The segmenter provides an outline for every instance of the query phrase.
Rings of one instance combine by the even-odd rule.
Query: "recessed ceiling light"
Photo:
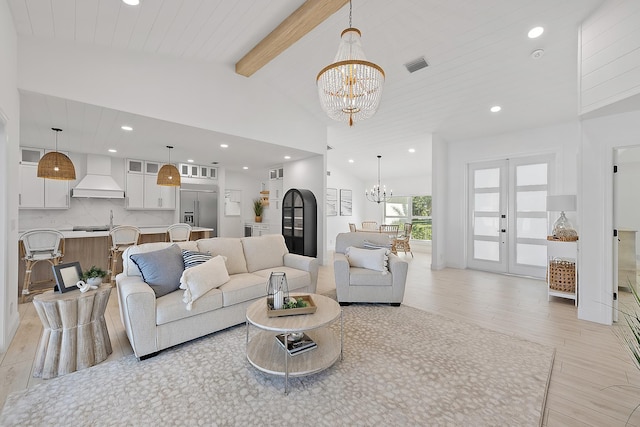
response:
[[[354,163],[354,160],[353,159],[349,159],[348,162],[350,163]]]
[[[247,166],[243,166],[243,170],[248,170],[249,168]]]
[[[223,148],[228,148],[228,144],[220,144],[220,147]]]
[[[188,163],[192,163],[195,161],[192,159],[188,159],[187,161]]]
[[[411,148],[407,150],[409,151],[407,152],[411,153],[415,153],[416,150],[413,148]]]
[[[528,37],[533,39],[539,37],[544,32],[544,28],[539,26],[531,29],[528,33]]]
[[[285,154],[284,159],[288,159],[286,160],[291,159],[291,157],[287,155],[286,156]]]
[[[121,125],[121,129],[127,131],[132,131],[133,129],[132,127],[127,125],[123,125],[122,127]]]
[[[496,106],[492,106],[490,109],[491,112],[496,113],[500,111],[501,111],[501,107],[497,105]]]
[[[115,153],[118,151],[115,149],[109,149],[107,150],[111,153]]]
[[[124,3],[131,6],[135,6],[139,5],[139,0],[122,0],[123,2]]]

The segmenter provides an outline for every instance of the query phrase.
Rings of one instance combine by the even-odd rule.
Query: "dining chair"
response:
[[[41,261],[47,261],[53,266],[59,264],[64,255],[64,237],[62,233],[54,229],[32,229],[21,234],[19,238],[21,258],[25,261],[25,273],[23,281],[22,296],[22,302],[25,302],[27,296],[33,293],[40,293],[49,289],[32,290],[31,285],[35,283],[43,283],[50,282],[50,280],[45,280],[34,282],[31,279],[31,273],[36,264]]]
[[[389,239],[391,243],[391,252],[397,255],[397,250],[395,244],[399,234],[399,227],[398,223],[393,225],[381,225],[379,229],[379,233],[388,235]]]
[[[363,221],[362,224],[362,229],[367,230],[377,231],[378,229],[378,225],[376,221]]]
[[[170,225],[167,229],[168,237],[170,242],[179,242],[186,241],[190,240],[190,236],[192,228],[189,224],[183,223],[178,223]]]
[[[413,255],[410,245],[410,241],[412,228],[412,223],[405,223],[403,232],[394,240],[392,247],[395,247],[396,251],[401,250],[405,253],[409,252],[413,258]]]
[[[116,269],[117,265],[118,255],[123,252],[127,247],[139,244],[138,243],[140,232],[140,228],[133,226],[122,225],[112,228],[109,233],[111,241],[109,260],[111,282],[115,284]]]

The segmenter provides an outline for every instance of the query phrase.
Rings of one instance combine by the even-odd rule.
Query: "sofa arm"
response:
[[[388,268],[392,275],[393,279],[393,293],[394,301],[401,302],[404,294],[405,287],[408,269],[408,262],[402,259],[394,254],[390,254],[388,260]]]
[[[343,253],[335,252],[334,255],[334,276],[335,278],[337,301],[349,301],[350,270],[350,265],[346,257]]]
[[[316,293],[318,274],[319,266],[318,261],[316,258],[305,256],[297,254],[288,253],[284,255],[284,266],[300,270],[309,272],[311,277],[311,282],[309,286],[309,293]]]
[[[116,276],[116,282],[121,319],[134,352],[138,358],[158,351],[156,341],[156,299],[155,294],[151,287],[143,281],[141,276],[127,276],[121,273]]]

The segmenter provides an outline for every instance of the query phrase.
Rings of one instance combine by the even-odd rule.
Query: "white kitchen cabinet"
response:
[[[284,170],[282,167],[278,167],[280,168],[271,169],[269,173],[269,178],[272,180],[278,180],[283,178],[284,174]]]
[[[190,164],[184,164],[179,164],[178,168],[181,176],[184,177],[194,178],[211,179],[218,179],[218,167],[213,167],[200,165]]]
[[[155,210],[159,209],[168,210],[174,210],[176,207],[176,187],[161,186],[157,185],[157,174],[163,164],[157,162],[133,160],[128,160],[127,165],[126,188],[126,208],[132,210]]]
[[[244,230],[245,228],[244,237],[259,236],[271,234],[271,228],[270,224],[266,223],[245,223]]]
[[[157,185],[157,175],[145,174],[144,177],[144,200],[143,205],[145,209],[175,209],[176,205],[176,187],[162,186]]]
[[[125,205],[126,209],[144,209],[144,179],[145,175],[135,172],[127,172],[125,187]]]
[[[68,209],[70,205],[69,190],[69,181],[46,179],[37,177],[37,164],[44,151],[39,149],[21,148],[21,161],[19,167],[19,209]]]
[[[191,164],[180,164],[179,167],[180,175],[184,177],[190,177],[195,178],[200,177],[200,166]]]
[[[578,267],[577,263],[578,257],[578,250],[577,241],[569,241],[547,240],[547,265],[548,269],[547,274],[548,296],[548,301],[552,296],[573,299],[577,306],[578,277]]]
[[[131,173],[140,174],[144,173],[144,161],[140,160],[132,159],[127,159],[126,162],[127,170],[126,168],[127,173]]]

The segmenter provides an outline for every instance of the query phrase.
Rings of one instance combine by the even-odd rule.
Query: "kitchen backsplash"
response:
[[[35,228],[52,228],[62,230],[70,230],[75,226],[109,225],[111,209],[113,211],[114,225],[159,226],[169,225],[176,222],[175,211],[129,210],[124,209],[124,199],[117,199],[73,198],[70,202],[70,208],[57,210],[52,209],[42,210],[23,209],[19,211],[19,230],[23,231]]]

